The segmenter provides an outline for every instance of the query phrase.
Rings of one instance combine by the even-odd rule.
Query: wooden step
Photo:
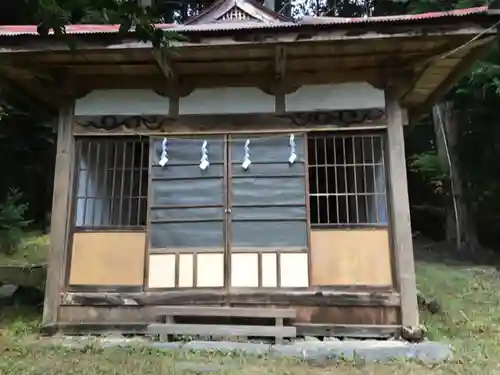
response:
[[[161,318],[165,323],[150,324],[148,327],[148,333],[155,335],[160,335],[160,338],[171,335],[204,336],[227,336],[274,337],[276,343],[281,343],[285,337],[296,337],[296,327],[284,326],[284,319],[296,319],[296,310],[288,308],[256,308],[234,307],[210,306],[185,306],[174,305],[170,306],[160,306],[152,308],[154,316]],[[265,318],[274,319],[274,325],[236,325],[214,324],[197,324],[175,323],[175,317],[190,317],[235,318],[260,319]]]
[[[288,308],[252,308],[230,307],[204,306],[181,306],[173,305],[171,306],[162,306],[154,307],[153,310],[154,315],[159,316],[188,316],[221,317],[232,317],[265,318],[296,319],[296,310]]]

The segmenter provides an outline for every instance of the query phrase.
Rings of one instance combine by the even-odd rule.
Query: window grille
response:
[[[363,225],[387,225],[386,178],[384,155],[384,134],[368,134],[358,135],[333,133],[313,133],[308,138],[309,181],[311,224],[316,225],[350,226]]]
[[[95,137],[91,138],[76,138],[76,163],[75,188],[76,192],[75,213],[75,229],[126,229],[141,228],[146,226],[148,185],[148,166],[149,154],[148,139],[128,137],[124,138],[118,137]]]

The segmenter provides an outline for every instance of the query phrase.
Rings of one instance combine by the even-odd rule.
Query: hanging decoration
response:
[[[205,170],[209,165],[208,157],[207,142],[205,139],[204,141],[201,148],[201,152],[202,154],[199,167],[200,167],[201,170]]]
[[[288,160],[290,164],[293,164],[295,161],[297,157],[296,152],[296,146],[293,133],[291,134],[289,138],[290,154],[290,156]]]
[[[164,138],[162,142],[162,152],[160,158],[159,165],[163,167],[168,163],[167,148],[167,138]]]
[[[242,168],[245,170],[247,170],[251,163],[250,156],[250,151],[249,147],[250,141],[248,138],[245,143],[244,150],[245,154],[244,155],[244,159],[242,164]]]

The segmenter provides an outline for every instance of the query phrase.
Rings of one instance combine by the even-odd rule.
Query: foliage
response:
[[[436,151],[429,151],[413,155],[409,159],[409,170],[413,172],[418,173],[427,181],[435,187],[435,192],[439,194],[445,194],[445,187],[448,183],[449,178],[449,174],[441,165]]]
[[[7,195],[11,187],[19,187],[29,205],[28,209],[25,213],[26,219],[33,220],[33,225],[38,229],[45,230],[47,223],[46,217],[51,208],[52,190],[55,154],[55,134],[52,120],[37,116],[12,107],[6,107],[0,119],[0,149],[2,153],[2,160],[9,161],[2,163],[2,178],[0,178],[0,197]]]
[[[49,236],[36,231],[27,233],[25,229],[24,232],[16,248],[15,252],[11,254],[7,254],[0,252],[0,265],[19,265],[23,266],[30,265],[37,265],[46,264],[50,245]]]
[[[11,189],[4,203],[0,205],[0,251],[9,254],[13,253],[20,242],[24,234],[24,230],[31,222],[24,219],[25,214],[28,208],[28,204],[22,201],[23,194],[16,189]]]
[[[0,5],[0,24],[33,24],[38,25],[38,33],[44,36],[50,33],[74,46],[75,42],[71,36],[66,34],[66,26],[73,24],[119,24],[119,34],[123,35],[130,32],[134,34],[138,41],[151,42],[155,48],[168,48],[172,40],[178,39],[178,36],[165,29],[154,27],[159,23],[180,21],[197,12],[211,2],[187,1],[176,0],[163,2],[157,1],[154,7],[142,7],[137,0],[3,0]]]

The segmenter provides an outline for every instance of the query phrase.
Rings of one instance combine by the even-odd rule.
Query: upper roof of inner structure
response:
[[[495,39],[500,18],[498,11],[483,7],[413,15],[359,18],[305,17],[298,21],[291,20],[251,0],[220,0],[184,24],[160,24],[155,26],[184,36],[172,48],[166,65],[149,44],[137,42],[132,32],[124,36],[118,34],[119,25],[69,25],[65,31],[75,39],[76,50],[71,50],[68,45],[51,35],[44,37],[37,35],[36,26],[0,26],[0,53],[3,59],[1,75],[4,93],[13,94],[20,93],[39,105],[55,109],[67,97],[69,89],[76,95],[95,89],[110,88],[151,88],[161,91],[176,90],[177,94],[195,87],[236,86],[256,86],[270,90],[289,90],[307,84],[365,81],[377,87],[386,89],[412,112],[421,113],[442,96],[470,67]]]

